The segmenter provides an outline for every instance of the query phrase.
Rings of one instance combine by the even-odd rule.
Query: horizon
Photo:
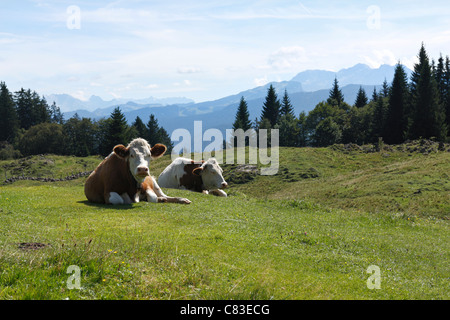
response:
[[[309,70],[325,70],[334,72],[364,63],[374,70],[383,64],[394,65],[398,62],[412,70],[422,41],[431,59],[435,59],[450,52],[450,33],[447,27],[450,23],[450,3],[436,0],[432,7],[420,1],[378,1],[375,6],[371,0],[353,3],[338,0],[332,3],[288,0],[259,2],[215,1],[204,3],[197,1],[153,1],[149,4],[141,1],[116,1],[105,4],[99,1],[60,1],[31,0],[24,2],[11,2],[3,4],[0,13],[0,65],[2,79],[13,92],[27,87],[43,95],[66,94],[85,102],[93,95],[105,100],[185,97],[197,103],[214,100],[273,82],[288,81],[301,72]]]
[[[73,98],[79,100],[83,102],[89,102],[93,98],[100,98],[103,102],[123,101],[128,102],[148,99],[152,98],[157,100],[172,99],[184,99],[191,100],[195,103],[210,102],[215,100],[202,101],[196,101],[188,97],[180,96],[171,96],[159,98],[152,96],[145,97],[141,98],[127,97],[118,97],[120,98],[111,97],[105,100],[100,96],[93,94],[88,97],[83,97],[83,99],[78,98],[67,93],[53,93],[46,96],[55,95],[68,95]],[[305,70],[300,72],[295,75],[297,75],[303,72],[324,71],[329,72],[333,72],[337,73],[343,70],[346,70],[354,67],[358,65],[364,65],[370,68],[370,66],[366,64],[358,63],[352,66],[343,68],[337,71],[332,70],[312,69]],[[289,79],[282,79],[278,81],[271,81],[266,83],[262,85],[244,89],[242,91],[229,94],[234,95],[253,89],[266,86],[272,83],[288,81],[296,81]],[[314,92],[320,90],[326,90],[331,89],[333,84],[331,82],[329,87],[311,91],[302,89],[305,92]],[[388,64],[383,64],[376,68],[371,68],[373,70],[377,70],[383,66],[395,67],[396,64],[392,65]],[[364,86],[372,86],[370,85],[380,86],[383,84],[381,83],[379,84],[361,84]],[[353,84],[346,84],[341,87],[344,87],[350,85],[360,85],[358,82]],[[214,100],[225,98],[226,96],[220,97]],[[409,70],[413,71],[406,66],[403,67]],[[337,78],[337,79],[339,83],[339,78]]]

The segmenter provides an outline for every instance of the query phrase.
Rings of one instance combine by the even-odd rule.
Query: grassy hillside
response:
[[[180,190],[166,190],[169,195],[186,197],[194,202],[189,205],[140,203],[120,206],[95,205],[87,202],[83,193],[84,177],[75,180],[54,182],[21,181],[0,186],[0,299],[345,299],[449,299],[448,286],[449,271],[448,267],[450,234],[448,229],[449,199],[449,152],[430,153],[389,150],[371,153],[349,150],[348,145],[320,149],[280,149],[280,173],[275,176],[257,176],[237,170],[238,165],[223,165],[231,185],[228,198],[221,198]],[[36,175],[51,171],[56,177],[93,169],[101,159],[93,157],[83,159],[45,155],[47,163],[41,164],[38,156],[28,159]],[[381,289],[369,290],[366,283],[371,274],[366,271],[372,264],[380,268]],[[67,267],[75,265],[81,269],[80,289],[69,289]],[[151,163],[151,172],[157,176],[170,161],[169,156]],[[1,161],[0,168],[7,166],[7,174],[23,162],[17,161]]]
[[[274,176],[256,176],[246,173],[235,173],[237,165],[224,165],[225,176],[235,182],[232,189],[257,198],[310,200],[315,203],[326,206],[345,209],[353,208],[373,213],[382,212],[426,217],[425,216],[448,219],[450,212],[450,150],[447,145],[439,152],[437,143],[417,141],[397,146],[384,146],[384,149],[377,152],[374,146],[359,147],[355,145],[337,145],[327,148],[281,148],[278,174]]]

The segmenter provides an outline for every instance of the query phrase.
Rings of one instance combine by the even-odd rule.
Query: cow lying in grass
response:
[[[215,158],[211,158],[206,161],[196,162],[190,159],[180,157],[176,159],[168,166],[164,170],[160,175],[158,179],[158,182],[161,187],[166,188],[185,189],[198,192],[209,193],[219,196],[227,197],[227,194],[222,189],[226,188],[228,185],[224,179],[222,173],[223,171]]]
[[[164,194],[154,178],[150,176],[149,169],[149,164],[151,159],[156,159],[162,156],[167,150],[166,146],[161,144],[156,144],[151,148],[146,140],[139,138],[132,141],[127,147],[120,145],[115,146],[112,153],[100,163],[96,169],[90,174],[85,183],[85,194],[88,200],[95,203],[118,204],[129,204],[143,200],[150,202],[168,202],[188,204],[192,202],[187,199],[171,197]]]

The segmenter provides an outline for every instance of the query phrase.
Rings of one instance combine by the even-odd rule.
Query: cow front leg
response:
[[[189,204],[192,202],[191,201],[185,198],[177,197],[170,197],[165,194],[164,193],[157,183],[155,179],[152,177],[153,181],[153,190],[155,194],[157,197],[157,202],[179,203],[182,204]]]
[[[217,190],[212,190],[210,193],[217,196],[223,197],[227,197],[227,193],[224,191],[220,189],[215,189]]]

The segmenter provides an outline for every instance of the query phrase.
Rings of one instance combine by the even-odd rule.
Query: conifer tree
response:
[[[234,130],[238,129],[242,129],[246,131],[252,127],[251,121],[249,119],[250,115],[249,115],[247,102],[245,100],[243,96],[242,96],[236,113],[235,120],[233,124],[233,128]]]
[[[107,127],[107,133],[105,139],[105,144],[106,142],[105,148],[106,154],[112,151],[114,146],[120,144],[127,145],[129,141],[129,137],[127,137],[127,133],[128,125],[125,117],[123,113],[121,112],[120,107],[116,107],[111,114]]]
[[[54,101],[51,106],[49,108],[50,118],[50,122],[52,123],[63,124],[64,122],[63,114],[62,113],[60,109],[56,104]]]
[[[274,88],[272,84],[271,84],[268,90],[268,91],[263,107],[261,116],[261,120],[266,119],[269,121],[271,126],[274,127],[278,120],[281,106]]]
[[[286,115],[290,115],[293,117],[295,117],[294,113],[294,109],[292,105],[286,89],[285,90],[284,95],[282,101],[280,111],[280,116]]]
[[[18,119],[14,101],[12,95],[4,82],[0,82],[0,141],[5,141],[12,142],[17,132],[18,126]]]
[[[132,124],[132,127],[134,127],[135,131],[136,138],[141,137],[141,138],[145,138],[147,135],[147,128],[145,124],[144,124],[142,120],[138,115],[135,120]]]
[[[15,100],[17,108],[17,112],[19,120],[19,124],[20,128],[22,128],[26,130],[30,128],[34,124],[33,115],[33,107],[31,97],[31,90],[25,91],[22,87],[21,90],[15,93]]]
[[[173,142],[172,142],[170,137],[166,130],[162,127],[160,127],[158,132],[159,140],[158,144],[159,143],[166,145],[167,149],[166,153],[169,154],[170,154],[173,148]]]
[[[389,87],[388,83],[385,77],[384,83],[383,81],[381,92],[380,94],[384,97],[388,97],[390,88]]]
[[[165,129],[159,125],[158,121],[153,113],[152,115],[151,113],[147,127],[147,140],[151,146],[156,145],[154,144],[160,143],[165,144],[167,148],[167,152],[171,152],[173,148],[173,143],[171,140],[169,135]]]
[[[406,112],[408,110],[409,96],[408,82],[406,73],[402,65],[399,62],[396,67],[392,84],[389,96],[389,102],[386,117],[386,123],[384,141],[389,144],[398,144],[403,142],[406,134],[408,123]]]
[[[377,101],[378,97],[378,94],[375,86],[372,94],[371,102],[372,101]]]
[[[300,147],[306,147],[308,143],[308,132],[306,123],[307,117],[305,111],[302,111],[299,116],[297,124],[298,126],[298,141],[297,145]]]
[[[377,100],[375,104],[371,130],[372,134],[372,142],[376,142],[379,138],[384,136],[385,132],[386,124],[386,117],[388,106],[388,98],[383,97],[383,95],[379,95]]]
[[[327,101],[329,104],[340,107],[344,102],[344,97],[342,91],[340,90],[337,78],[335,76],[334,84],[333,82],[333,87],[330,91],[328,100]]]
[[[412,75],[411,88],[411,96],[412,100],[411,107],[411,118],[412,122],[409,132],[409,138],[416,139],[421,137],[426,138],[436,137],[440,140],[444,140],[447,132],[447,128],[445,122],[445,113],[443,105],[439,98],[439,92],[437,83],[432,71],[432,68],[423,43],[418,55],[419,61],[414,67],[414,71]]]
[[[365,90],[364,90],[361,85],[358,91],[357,96],[357,97],[355,101],[355,107],[360,108],[364,107],[368,102],[368,99]]]
[[[151,145],[155,145],[153,144],[159,143],[159,135],[158,137],[159,131],[159,124],[154,114],[151,114],[149,120],[147,124],[147,135],[146,139],[149,143]]]
[[[450,137],[450,60],[449,56],[446,56],[444,71],[444,81],[446,88],[446,95],[444,99],[443,103],[445,107],[446,119],[447,132],[447,136]]]

